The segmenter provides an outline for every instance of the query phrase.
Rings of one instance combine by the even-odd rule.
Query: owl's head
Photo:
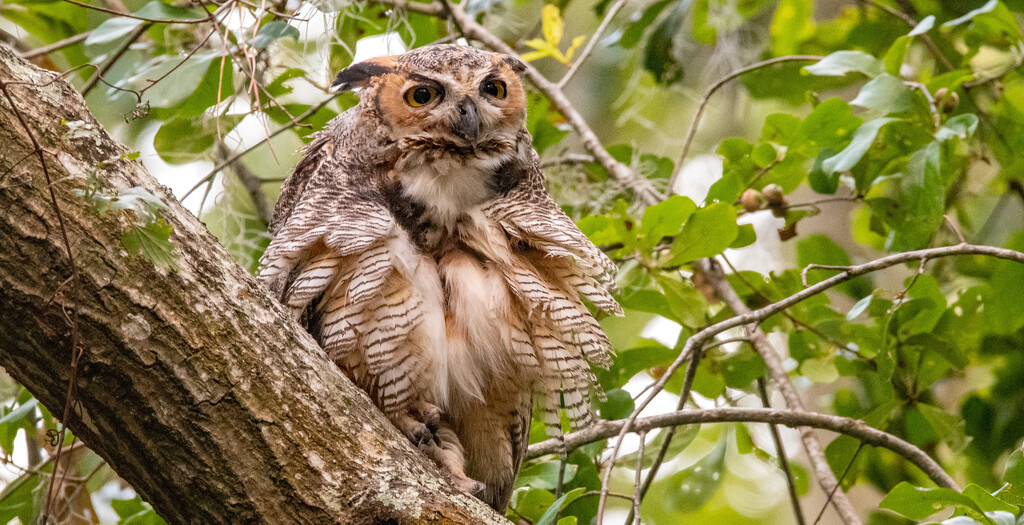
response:
[[[420,48],[401,55],[381,57],[354,64],[339,73],[331,88],[342,90],[361,88],[362,104],[372,108],[386,127],[390,139],[423,148],[485,148],[492,145],[515,143],[516,137],[525,127],[526,108],[525,93],[520,76],[526,66],[516,58],[460,45],[434,45]]]

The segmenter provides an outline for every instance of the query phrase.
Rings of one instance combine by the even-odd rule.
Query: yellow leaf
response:
[[[529,52],[525,53],[520,56],[521,59],[528,62],[549,56],[549,54],[544,52],[532,51],[534,52]]]
[[[571,60],[575,51],[582,45],[586,38],[586,37],[582,35],[574,38],[570,46],[565,53],[565,58],[564,63],[569,63]]]
[[[556,49],[563,36],[564,28],[564,23],[560,15],[559,10],[556,6],[548,4],[544,6],[542,10],[542,28],[545,39],[548,42]]]

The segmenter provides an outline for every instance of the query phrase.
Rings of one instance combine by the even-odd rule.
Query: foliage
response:
[[[970,242],[1024,251],[1024,47],[1021,0],[815,2],[811,0],[643,0],[616,16],[610,2],[464,1],[457,5],[478,21],[556,81],[567,65],[587,59],[566,91],[616,160],[663,190],[682,168],[680,191],[659,203],[644,203],[626,189],[607,164],[584,155],[567,110],[546,92],[530,87],[528,126],[556,197],[588,236],[620,265],[616,294],[626,317],[601,319],[618,353],[610,369],[595,371],[606,397],[597,408],[607,421],[629,417],[696,333],[735,314],[713,291],[700,261],[714,257],[730,266],[726,282],[751,309],[774,304],[855,265],[889,254]],[[223,4],[123,0],[133,18],[92,11],[57,0],[13,0],[0,7],[0,15],[31,48],[89,32],[87,38],[46,55],[48,66],[67,73],[84,92],[99,120],[144,152],[141,158],[168,185],[196,190],[187,200],[240,262],[251,271],[267,243],[267,219],[254,194],[270,199],[296,157],[291,152],[357,99],[325,92],[334,73],[353,62],[358,46],[390,39],[410,47],[462,36],[463,27],[445,22],[443,11],[332,1]],[[1021,522],[1024,511],[1024,356],[1024,264],[971,255],[909,262],[882,273],[869,273],[787,307],[762,321],[810,410],[856,419],[908,442],[931,456],[965,489],[940,487],[900,455],[841,434],[825,446],[825,459],[845,490],[857,486],[870,496],[859,512],[877,525],[934,519],[950,524]],[[762,423],[720,423],[656,429],[647,435],[643,457],[632,444],[613,460],[606,439],[526,462],[517,482],[509,517],[539,524],[593,523],[602,487],[627,497],[608,500],[613,509],[628,513],[639,460],[643,478],[660,466],[639,510],[650,524],[718,519],[730,523],[791,522],[777,449]],[[9,382],[0,391],[0,444],[5,460],[29,467],[0,491],[0,522],[39,515],[53,447],[38,439],[57,423],[28,393]],[[691,407],[761,406],[758,384],[769,368],[743,332],[733,329],[707,344],[692,382]],[[173,270],[172,233],[159,217],[160,199],[133,189],[115,192],[91,180],[80,193],[101,215],[113,212],[124,222],[123,248]],[[795,489],[802,496],[819,489],[794,433],[783,433]],[[131,495],[110,503],[105,519],[121,523],[160,523],[152,509]],[[750,70],[701,99],[705,87],[739,67],[780,56],[791,58]],[[695,189],[699,153],[712,154],[717,171],[706,192]],[[685,369],[667,378],[668,411],[685,388]],[[676,159],[691,120],[697,135],[681,167]],[[99,502],[102,484],[118,484],[109,470],[86,485]],[[230,154],[241,153],[245,171],[222,166]],[[615,15],[604,35],[589,34],[605,15]],[[97,458],[84,454],[77,468],[86,476]],[[590,58],[577,52],[586,39],[597,43]],[[544,441],[543,424],[534,422],[530,439]],[[102,65],[104,82],[89,81],[96,69],[84,64]],[[42,447],[34,463],[20,450]],[[563,34],[580,34],[566,46]],[[608,488],[601,480],[613,468]]]

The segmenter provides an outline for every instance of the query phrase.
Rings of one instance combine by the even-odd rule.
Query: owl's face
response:
[[[524,66],[518,60],[508,56],[459,45],[437,45],[420,48],[402,55],[383,57],[358,63],[340,72],[333,86],[343,89],[363,86],[362,103],[372,107],[386,126],[389,139],[418,149],[447,148],[486,148],[492,145],[514,143],[517,135],[525,126],[526,109],[524,88],[520,76]]]

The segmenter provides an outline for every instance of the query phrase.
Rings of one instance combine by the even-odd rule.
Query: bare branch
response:
[[[769,423],[769,429],[775,446],[780,468],[782,471],[786,480],[791,503],[796,521],[798,525],[805,525],[805,519],[802,511],[793,473],[790,467],[782,439],[777,427],[777,423]],[[758,377],[757,382],[758,392],[764,408],[771,409],[771,405],[764,379]]]
[[[903,457],[916,466],[938,485],[959,490],[958,485],[937,463],[919,448],[896,436],[874,428],[857,419],[803,411],[756,408],[722,407],[696,410],[684,410],[637,419],[630,425],[629,420],[601,421],[590,428],[564,435],[565,446],[574,447],[617,436],[627,425],[631,428],[630,432],[649,431],[653,429],[686,425],[732,422],[750,422],[773,423],[793,428],[803,427],[823,429],[854,437],[870,445],[888,449]],[[560,444],[557,439],[550,439],[530,446],[526,458],[533,458],[558,452]]]
[[[76,44],[85,40],[91,34],[91,30],[72,36],[53,43],[30,50],[19,54],[20,58],[27,60],[40,56],[45,55]]]
[[[554,158],[549,160],[542,161],[540,167],[543,169],[560,166],[567,165],[589,163],[595,162],[595,158],[589,155],[575,154],[568,154],[563,156]]]
[[[147,22],[140,25],[131,31],[131,32],[103,64],[99,66],[82,88],[81,92],[85,97],[95,87],[102,77],[120,58],[142,35],[152,24]]]
[[[811,428],[799,426],[798,431],[821,487],[830,495],[829,501],[835,508],[844,522],[850,525],[859,525],[861,521],[845,493],[837,490],[839,484],[824,454],[822,446]],[[752,345],[762,358],[772,378],[790,409],[805,410],[802,400],[790,381],[788,372],[783,363],[780,355],[770,343],[764,331],[757,324],[745,324],[744,330]],[[739,316],[750,313],[750,310],[724,277],[719,266],[712,259],[704,259],[699,265],[711,284],[719,298]]]
[[[83,3],[76,0],[61,0],[77,6],[110,14],[115,16],[128,18],[152,23],[173,24],[195,24],[204,23],[210,21],[209,17],[199,18],[177,19],[173,18],[169,19],[157,19],[139,16],[131,13],[121,12],[116,10],[94,5]],[[234,3],[229,1],[220,6],[215,12],[214,15],[220,14],[224,10],[229,9]]]
[[[297,116],[280,128],[245,150],[234,154],[227,158],[219,162],[203,177],[178,200],[183,200],[193,193],[200,187],[212,180],[220,171],[229,166],[242,157],[256,149],[276,136],[294,127],[313,115],[333,100],[337,95],[337,93],[328,97],[319,103],[311,107],[305,112]],[[273,182],[270,179],[263,182]]]

